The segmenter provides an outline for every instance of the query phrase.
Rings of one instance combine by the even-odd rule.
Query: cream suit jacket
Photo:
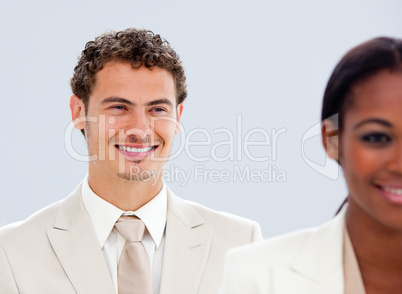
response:
[[[9,225],[0,229],[0,294],[68,294],[72,293],[87,294],[114,294],[115,290],[104,257],[88,214],[82,202],[81,184],[66,199],[51,205],[35,214],[25,221]],[[160,294],[211,294],[218,293],[223,273],[223,265],[226,252],[231,248],[262,239],[260,228],[255,222],[227,214],[215,212],[200,205],[180,199],[168,190],[168,208],[165,245],[161,281]]]
[[[306,230],[266,240],[257,244],[242,247],[229,252],[226,263],[221,294],[343,294],[344,290],[343,261],[343,232],[346,207],[335,218],[318,228]]]

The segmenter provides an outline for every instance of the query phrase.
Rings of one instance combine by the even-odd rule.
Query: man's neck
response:
[[[157,181],[156,179],[141,181],[129,181],[118,176],[119,175],[112,176],[105,174],[97,174],[96,171],[92,171],[89,169],[88,179],[89,185],[93,192],[104,200],[125,211],[135,211],[153,199],[162,189],[163,183],[160,177]]]

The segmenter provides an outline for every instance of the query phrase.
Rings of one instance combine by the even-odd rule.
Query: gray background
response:
[[[235,160],[197,162],[184,152],[170,162],[167,168],[177,167],[187,172],[193,172],[190,181],[185,184],[178,179],[168,181],[171,188],[184,198],[196,201],[215,209],[229,212],[253,219],[260,223],[265,237],[320,224],[332,216],[347,193],[342,176],[334,180],[311,168],[302,157],[302,136],[318,123],[323,91],[330,73],[341,56],[353,46],[372,37],[382,35],[401,37],[402,1],[347,0],[307,1],[184,1],[10,1],[0,0],[0,54],[2,162],[0,208],[0,225],[23,219],[44,206],[65,197],[86,174],[87,163],[75,160],[67,153],[64,143],[64,133],[70,121],[69,102],[70,95],[69,80],[78,57],[86,42],[107,29],[123,29],[127,27],[144,27],[160,34],[169,41],[182,58],[188,77],[188,99],[185,103],[182,123],[187,133],[200,127],[211,134],[213,144],[227,140],[229,136],[212,133],[215,129],[224,128],[233,131],[237,143],[237,116],[242,115],[242,139],[251,129],[264,128],[270,135],[272,130],[285,129],[286,133],[279,135],[276,147],[276,160],[272,159],[272,146],[251,146],[250,153],[255,156],[270,156],[269,160],[256,163],[244,155],[239,159],[236,152]],[[235,169],[268,170],[269,166],[286,174],[286,182],[243,179],[227,183],[194,177],[195,165],[205,170],[228,171],[233,180]],[[323,166],[326,161],[319,137],[315,136],[305,142],[305,156]],[[85,153],[85,143],[79,132],[73,132],[73,147],[80,153]],[[208,156],[212,147],[200,146],[190,148],[192,156]],[[205,141],[205,136],[199,133],[191,137],[191,141]],[[228,153],[227,145],[216,149],[221,157]],[[262,134],[254,134],[250,140],[259,141],[263,140]]]

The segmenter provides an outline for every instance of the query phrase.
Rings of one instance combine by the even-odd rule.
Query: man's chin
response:
[[[151,170],[142,170],[135,166],[134,168],[131,168],[129,172],[123,173],[119,173],[118,176],[122,179],[128,182],[157,182],[158,175],[153,171]]]

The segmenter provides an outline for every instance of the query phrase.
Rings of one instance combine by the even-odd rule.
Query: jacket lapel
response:
[[[343,294],[344,285],[343,268],[343,235],[346,206],[336,217],[325,225],[313,231],[305,243],[300,244],[302,247],[300,252],[296,257],[289,268],[274,268],[273,273],[275,282],[274,289],[274,293],[293,293],[296,288],[298,293],[303,294],[323,293],[334,294]]]
[[[79,185],[73,193],[61,203],[55,220],[54,227],[48,230],[48,238],[60,262],[77,293],[90,293],[105,294],[116,293],[104,258],[91,222],[82,202],[81,195],[81,185]]]
[[[162,273],[161,280],[160,294],[190,294],[197,293],[202,276],[208,257],[211,245],[213,229],[211,225],[205,224],[203,218],[187,203],[176,196],[168,189],[168,209],[166,233],[166,240],[164,252]]]

